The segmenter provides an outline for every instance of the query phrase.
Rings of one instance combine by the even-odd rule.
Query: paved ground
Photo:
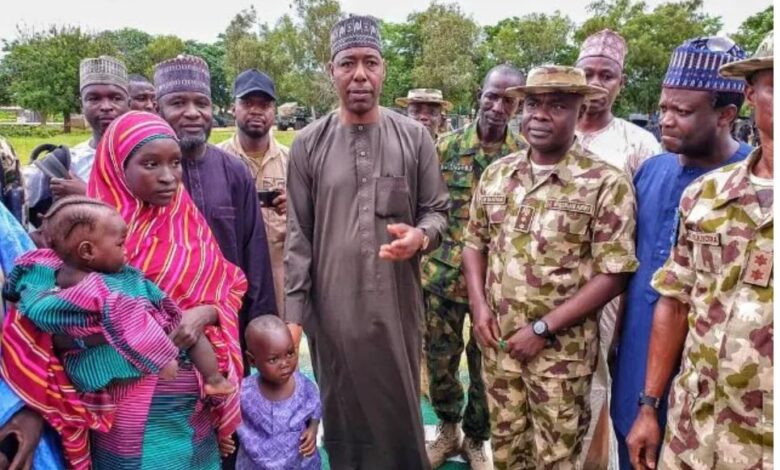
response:
[[[434,438],[435,430],[438,420],[432,408],[426,399],[421,399],[421,407],[426,435],[426,441],[430,441]],[[307,344],[305,339],[301,341],[299,366],[303,374],[313,379],[313,373]],[[445,465],[438,468],[441,470],[464,470],[470,467],[459,457],[449,460]],[[323,469],[330,469],[327,458],[327,454],[321,446],[320,451],[323,462]],[[465,370],[465,364],[461,364],[461,382],[467,383],[467,374]]]

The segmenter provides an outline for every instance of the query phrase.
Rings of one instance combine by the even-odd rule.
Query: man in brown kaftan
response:
[[[377,24],[373,18],[353,16],[338,23],[331,32],[332,59],[328,69],[340,99],[340,108],[300,131],[291,149],[288,177],[288,236],[285,254],[286,288],[285,318],[294,333],[301,324],[308,338],[315,374],[322,394],[324,442],[333,469],[428,469],[419,403],[419,379],[423,306],[418,255],[436,248],[445,228],[449,199],[440,172],[433,141],[423,125],[377,105],[385,75]]]

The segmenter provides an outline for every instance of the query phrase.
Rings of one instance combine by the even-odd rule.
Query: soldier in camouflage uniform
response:
[[[426,307],[425,349],[430,383],[429,394],[434,409],[440,421],[436,439],[427,446],[428,459],[434,469],[449,457],[461,452],[474,469],[492,469],[491,460],[483,444],[490,438],[489,419],[483,381],[481,375],[481,355],[472,334],[465,348],[469,373],[468,400],[464,409],[464,393],[459,378],[458,369],[464,348],[464,321],[469,312],[466,284],[461,271],[462,233],[468,220],[469,207],[474,189],[484,169],[493,161],[508,154],[526,148],[523,139],[509,128],[508,123],[518,108],[518,99],[504,96],[506,88],[524,84],[524,77],[520,72],[508,66],[499,66],[487,73],[480,93],[480,110],[475,122],[442,138],[437,145],[442,173],[452,200],[448,227],[440,247],[425,258],[423,265],[423,284]],[[461,442],[461,432],[457,424],[462,420],[465,437]]]
[[[396,98],[395,103],[402,108],[406,108],[408,117],[421,123],[429,132],[432,138],[436,140],[442,125],[443,113],[452,109],[452,103],[443,99],[442,90],[434,89],[419,88],[409,90],[407,96]]]
[[[682,358],[680,374],[673,380],[666,432],[659,467],[673,469],[773,469],[773,185],[773,42],[771,32],[752,58],[721,66],[721,74],[728,77],[746,77],[745,98],[753,106],[762,144],[744,161],[718,169],[698,179],[687,188],[680,202],[676,244],[664,266],[655,273],[652,285],[662,296],[654,312],[645,388],[640,400],[641,410],[627,439],[633,468],[655,468],[657,447],[660,437],[656,407],[658,398],[666,387],[675,365]]]
[[[530,149],[510,155],[490,165],[483,174],[471,203],[470,218],[464,237],[464,265],[474,322],[474,331],[481,346],[491,422],[492,444],[496,469],[574,469],[590,419],[588,396],[598,353],[597,310],[623,290],[628,277],[637,267],[634,247],[635,201],[632,186],[625,173],[582,149],[573,135],[577,119],[585,111],[584,98],[605,94],[605,89],[587,85],[583,71],[569,67],[547,66],[530,71],[527,86],[508,91],[524,97],[522,129]]]

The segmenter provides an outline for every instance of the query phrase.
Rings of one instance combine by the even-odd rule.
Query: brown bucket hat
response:
[[[437,89],[417,88],[419,89],[410,89],[406,97],[402,97],[396,98],[395,103],[400,106],[405,108],[411,103],[415,102],[420,103],[429,103],[440,104],[442,108],[448,111],[452,109],[452,103],[443,99],[442,91]]]
[[[569,93],[582,95],[587,99],[606,94],[608,90],[587,84],[585,73],[580,69],[574,67],[550,65],[535,68],[530,71],[525,85],[507,88],[505,94],[522,99],[529,95],[549,93]]]

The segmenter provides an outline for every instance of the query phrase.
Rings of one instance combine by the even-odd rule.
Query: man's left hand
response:
[[[521,362],[525,362],[530,360],[537,356],[546,345],[546,339],[533,332],[531,323],[518,331],[507,341],[507,345],[505,351],[513,358]]]
[[[404,261],[409,259],[416,255],[421,249],[423,244],[425,235],[420,229],[402,223],[400,224],[391,224],[387,226],[387,231],[393,236],[397,238],[389,244],[380,245],[379,258],[390,261]]]

